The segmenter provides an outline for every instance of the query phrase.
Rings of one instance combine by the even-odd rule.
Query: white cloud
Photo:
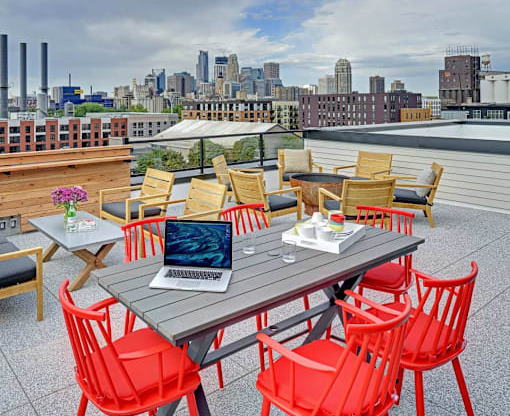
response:
[[[500,69],[510,69],[510,57],[507,44],[510,34],[509,24],[510,12],[508,0],[493,0],[487,3],[471,0],[460,0],[419,2],[414,0],[336,0],[330,1],[315,9],[313,15],[282,41],[295,44],[295,52],[291,56],[292,62],[314,70],[327,67],[322,73],[315,71],[315,79],[323,74],[332,72],[337,59],[341,57],[350,59],[353,66],[353,87],[365,92],[368,87],[368,77],[377,73],[386,77],[388,85],[392,79],[402,78],[410,89],[437,94],[438,71],[443,65],[444,49],[447,44],[478,44],[481,51],[492,51],[494,59],[501,63]]]
[[[114,85],[128,84],[133,77],[140,79],[153,67],[165,67],[168,73],[185,70],[194,73],[199,48],[210,51],[210,63],[216,54],[237,52],[241,66],[258,65],[269,59],[280,61],[283,81],[287,85],[316,83],[319,76],[333,73],[335,61],[342,56],[352,61],[354,88],[365,92],[368,88],[368,76],[376,74],[386,76],[387,84],[396,78],[403,79],[409,89],[426,93],[437,93],[438,70],[443,66],[444,47],[448,44],[478,44],[481,52],[492,52],[494,69],[510,69],[510,55],[508,47],[510,13],[509,0],[491,0],[487,3],[476,0],[430,0],[424,3],[413,0],[322,0],[315,5],[311,2],[300,3],[300,8],[292,9],[292,2],[285,0],[271,10],[266,26],[284,24],[273,14],[286,13],[285,28],[290,20],[297,19],[294,28],[282,38],[270,37],[259,28],[242,28],[241,24],[247,16],[267,12],[267,0],[217,0],[213,2],[202,0],[171,1],[157,0],[142,2],[135,0],[90,0],[81,3],[64,0],[25,0],[18,2],[4,0],[5,4],[0,19],[0,31],[10,34],[10,79],[17,87],[17,42],[28,41],[29,91],[39,87],[39,42],[45,40],[50,43],[50,84],[67,84],[67,72],[73,72],[73,82],[87,89],[91,83],[95,89],[112,90]],[[303,19],[303,14],[309,9],[309,16]]]

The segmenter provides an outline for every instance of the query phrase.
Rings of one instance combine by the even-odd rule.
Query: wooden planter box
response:
[[[29,218],[52,215],[57,212],[50,197],[51,190],[56,187],[78,185],[82,186],[88,193],[88,202],[79,205],[79,210],[85,210],[97,216],[99,212],[98,202],[100,189],[126,186],[130,185],[131,146],[109,146],[102,147],[67,149],[7,154],[0,155],[0,217],[20,215],[21,221],[21,231],[25,232],[33,229],[27,222]],[[118,200],[129,197],[129,192],[112,196]]]

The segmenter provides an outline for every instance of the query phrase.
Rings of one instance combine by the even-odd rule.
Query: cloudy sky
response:
[[[50,85],[67,85],[68,72],[72,73],[73,85],[81,85],[87,92],[92,84],[95,90],[112,91],[115,85],[127,85],[134,76],[141,83],[143,76],[153,68],[165,67],[168,73],[188,71],[195,75],[195,66],[199,49],[208,50],[211,56],[236,52],[241,66],[261,66],[264,61],[273,60],[281,63],[281,77],[285,85],[316,84],[319,76],[333,73],[336,60],[344,57],[351,61],[353,69],[353,88],[362,92],[368,91],[368,76],[377,74],[385,76],[387,88],[392,79],[402,79],[409,90],[437,96],[438,69],[442,67],[445,47],[451,44],[477,44],[481,53],[491,53],[493,69],[510,70],[510,24],[510,0],[429,0],[425,2],[416,0],[214,0],[150,0],[89,0],[85,1],[55,0],[1,0],[0,32],[9,34],[10,95],[18,95],[18,42],[28,42],[29,92],[39,88],[39,42],[49,41],[50,65]]]

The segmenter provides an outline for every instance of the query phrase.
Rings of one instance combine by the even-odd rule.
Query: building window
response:
[[[28,142],[30,142],[30,135],[26,135],[25,137],[25,141]]]
[[[26,133],[30,133],[31,129],[30,130],[30,126],[25,126],[25,131]]]
[[[487,110],[487,117],[490,119],[503,119],[504,117],[504,111],[502,110]]]
[[[481,110],[473,110],[473,118],[476,119],[480,119],[482,118],[481,114]]]
[[[50,132],[55,132],[56,128],[55,130],[55,125],[51,124],[53,125],[50,125]]]
[[[79,125],[75,124],[73,126],[73,131],[77,131],[78,130],[78,126]]]

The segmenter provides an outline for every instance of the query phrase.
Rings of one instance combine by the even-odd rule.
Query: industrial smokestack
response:
[[[0,37],[0,118],[8,118],[8,46],[7,44],[8,38],[6,34],[2,34]]]
[[[45,94],[48,94],[48,43],[42,41],[41,46],[41,92]]]
[[[40,86],[41,93],[37,94],[37,103],[38,105],[37,118],[46,118],[48,115],[48,51],[48,44],[44,41],[41,45],[41,88]]]
[[[20,112],[27,112],[27,48],[26,50],[27,44],[25,43],[20,43],[20,65],[19,69],[20,73],[19,72],[20,82]]]

